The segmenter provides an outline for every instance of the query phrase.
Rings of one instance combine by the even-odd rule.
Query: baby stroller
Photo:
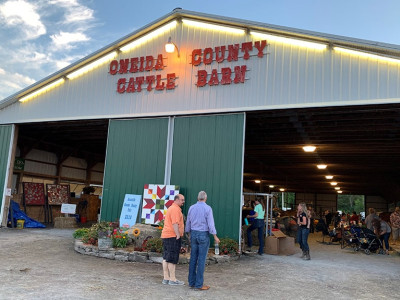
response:
[[[355,251],[364,250],[365,254],[369,255],[371,252],[375,253],[379,248],[379,254],[383,254],[384,252],[382,243],[380,239],[376,236],[374,232],[366,228],[362,228],[358,227],[359,233],[357,234],[359,234],[357,238],[359,242],[358,246],[354,248]]]
[[[360,238],[360,232],[361,228],[357,226],[352,226],[350,227],[345,227],[343,231],[341,243],[341,247],[342,249],[346,247],[351,247],[355,250],[353,251],[358,251],[360,246],[360,241],[359,236]]]

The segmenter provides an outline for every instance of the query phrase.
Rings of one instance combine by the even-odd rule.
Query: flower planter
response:
[[[98,249],[101,250],[106,250],[112,248],[113,244],[113,242],[111,238],[99,238],[98,241]]]

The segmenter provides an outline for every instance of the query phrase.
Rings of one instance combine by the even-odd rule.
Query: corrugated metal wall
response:
[[[239,51],[238,61],[216,63],[215,59],[210,65],[193,66],[191,62],[192,50],[239,44],[245,42],[263,40],[248,34],[235,34],[192,27],[181,23],[177,27],[127,52],[119,52],[115,60],[162,54],[165,66],[164,70],[110,75],[107,63],[73,80],[68,80],[60,86],[24,103],[18,102],[0,111],[1,122],[10,123],[51,120],[162,116],[182,114],[226,112],[301,107],[382,103],[400,103],[400,64],[385,62],[339,52],[330,48],[320,51],[273,41],[264,50],[265,55],[261,58],[257,58],[257,50],[253,48],[250,59],[243,60],[243,51]],[[120,94],[116,92],[118,79],[152,75],[161,75],[165,80],[167,73],[175,73],[177,87],[173,90],[153,91],[146,91],[147,84],[143,84],[143,90],[139,92]],[[217,69],[221,77],[221,68],[226,67],[232,68],[242,65],[247,66],[245,83],[200,87],[196,86],[198,70],[206,70],[210,75],[211,69]],[[180,50],[180,57],[175,53],[169,54],[165,53],[164,46],[170,35]]]
[[[119,219],[122,206],[125,194],[134,194],[143,195],[144,184],[149,183],[160,184],[164,183],[166,151],[167,144],[168,122],[168,118],[161,118],[157,119],[110,120],[107,147],[106,162],[105,169],[102,204],[101,207],[101,219],[112,221]]]
[[[36,149],[33,149],[24,157],[25,161],[24,171],[31,173],[43,174],[53,176],[57,175],[57,167],[56,165],[58,161],[56,153],[53,153]]]
[[[239,240],[239,231],[241,200],[243,148],[244,122],[244,114],[234,114],[230,115],[220,115],[176,118],[175,122],[171,177],[171,184],[177,184],[181,185],[181,192],[186,196],[186,202],[184,206],[184,214],[187,214],[189,207],[197,201],[198,192],[204,190],[208,195],[207,203],[213,208],[215,222],[219,237],[229,237]]]
[[[10,153],[10,146],[12,131],[12,125],[9,125],[5,126],[0,126],[0,210],[4,209],[3,208],[3,204],[4,190],[7,186],[6,177],[9,159]],[[4,213],[9,213],[7,212],[1,212]],[[1,224],[1,220],[0,218],[0,222]]]

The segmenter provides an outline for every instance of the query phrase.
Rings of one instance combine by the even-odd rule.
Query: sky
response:
[[[182,9],[282,26],[381,42],[400,45],[400,0],[246,0],[217,1],[213,0],[96,0],[0,0],[0,101],[9,96],[113,42],[162,17],[178,7]]]

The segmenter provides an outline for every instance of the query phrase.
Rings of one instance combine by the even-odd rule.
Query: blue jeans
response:
[[[191,250],[189,268],[188,282],[190,287],[200,288],[203,286],[204,278],[205,263],[207,256],[209,248],[210,243],[209,232],[201,231],[191,231],[190,234]]]
[[[256,229],[258,229],[259,248],[258,253],[261,254],[263,253],[264,235],[264,220],[262,219],[255,219],[253,223],[250,227],[247,228],[247,232],[248,246],[250,249],[252,246],[252,236],[251,232]]]
[[[382,235],[380,235],[380,239],[382,243],[382,247],[384,243],[385,246],[385,249],[388,250],[389,250],[389,241],[390,233],[386,233]]]
[[[308,242],[309,229],[308,228],[298,227],[297,236],[297,240],[299,244],[301,249],[304,251],[309,251],[309,247]]]

